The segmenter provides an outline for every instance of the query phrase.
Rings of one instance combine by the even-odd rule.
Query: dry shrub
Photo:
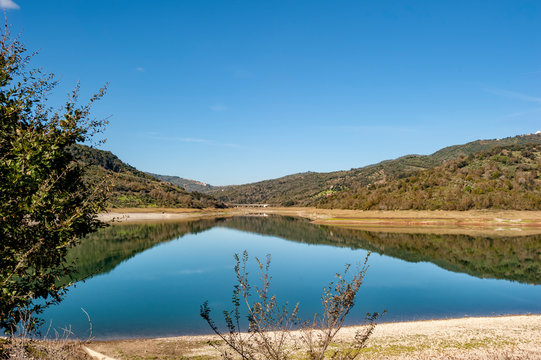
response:
[[[42,339],[36,339],[31,336],[34,332],[33,324],[30,313],[28,312],[21,316],[22,320],[18,323],[16,331],[13,331],[10,337],[2,339],[0,346],[0,359],[21,360],[85,360],[92,359],[85,352],[82,347],[91,340],[92,334],[92,325],[89,317],[90,331],[90,335],[86,341],[73,338],[73,333],[70,327],[63,328],[61,331],[53,330],[54,336],[49,335],[50,327]],[[88,315],[86,311],[82,310]]]
[[[332,282],[325,288],[321,297],[323,310],[321,315],[315,314],[312,321],[301,321],[298,316],[298,303],[291,311],[286,303],[280,306],[275,295],[269,294],[270,278],[269,274],[270,258],[269,254],[265,264],[257,259],[262,287],[252,286],[249,282],[246,267],[248,256],[246,250],[241,260],[236,253],[235,272],[237,279],[232,298],[233,310],[224,312],[224,317],[228,332],[221,332],[210,315],[211,311],[207,301],[202,305],[200,314],[216,334],[221,338],[222,342],[212,341],[208,343],[219,351],[223,359],[234,359],[255,360],[264,359],[283,360],[302,357],[314,360],[330,359],[351,360],[357,358],[373,331],[376,321],[379,317],[379,313],[367,314],[366,326],[355,334],[354,342],[343,343],[333,342],[346,317],[354,305],[356,296],[368,268],[367,264],[368,254],[363,264],[359,266],[356,272],[350,276],[350,266],[346,265],[345,271],[336,275],[336,281]],[[241,332],[241,303],[243,303],[248,313],[248,332]],[[251,298],[254,291],[258,301],[252,303]]]

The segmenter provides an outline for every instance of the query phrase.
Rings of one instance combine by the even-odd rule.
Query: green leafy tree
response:
[[[29,313],[38,314],[48,305],[59,302],[66,289],[66,283],[62,284],[57,280],[71,273],[71,268],[65,261],[67,250],[76,244],[79,239],[101,226],[96,214],[103,210],[104,194],[95,186],[86,185],[82,180],[83,169],[72,157],[70,149],[75,143],[87,141],[94,135],[102,131],[106,124],[105,120],[94,120],[90,118],[90,105],[104,95],[105,87],[92,97],[86,106],[77,105],[78,85],[70,95],[65,105],[55,112],[47,104],[47,94],[57,85],[54,77],[37,69],[31,69],[29,65],[32,56],[18,38],[11,36],[7,24],[0,35],[0,264],[0,327],[12,333],[16,324]]]

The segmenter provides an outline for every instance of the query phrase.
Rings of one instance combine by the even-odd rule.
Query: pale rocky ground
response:
[[[364,359],[504,359],[541,359],[541,315],[518,316],[485,317],[378,324],[368,341],[367,346],[359,358]],[[217,340],[212,336],[185,336],[183,337],[96,342],[87,345],[91,349],[114,359],[220,359],[219,353],[206,343],[210,340]],[[346,327],[339,334],[340,339],[346,343],[352,339],[358,327]]]

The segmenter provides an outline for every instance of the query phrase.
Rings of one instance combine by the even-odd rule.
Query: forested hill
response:
[[[96,149],[83,145],[76,145],[71,149],[75,159],[85,165],[85,182],[96,182],[106,178],[110,185],[110,192],[108,196],[109,207],[171,207],[194,208],[225,207],[222,202],[215,200],[212,196],[196,192],[189,193],[179,186],[159,180],[123,162],[116,156],[110,152]]]
[[[159,180],[168,182],[183,188],[189,192],[207,192],[213,189],[215,187],[213,186],[199,181],[182,178],[177,176],[163,175],[148,173],[150,175],[154,177]]]
[[[437,167],[419,172],[414,175],[380,184],[374,184],[330,195],[321,201],[317,206],[331,208],[372,210],[395,210],[399,209],[434,210],[439,209],[450,210],[491,209],[541,210],[541,144],[531,145],[514,145],[499,147],[450,160]]]
[[[325,173],[308,172],[291,175],[280,178],[242,185],[215,187],[205,192],[212,195],[219,200],[231,203],[267,203],[272,205],[293,206],[314,206],[323,201],[334,194],[351,192],[371,184],[381,184],[397,179],[406,177],[424,170],[430,169],[440,165],[447,161],[456,159],[461,156],[467,156],[480,151],[485,151],[500,146],[532,144],[541,144],[541,134],[530,134],[501,139],[487,140],[479,140],[465,144],[447,147],[429,155],[408,155],[392,160],[387,160],[376,164],[350,170]]]

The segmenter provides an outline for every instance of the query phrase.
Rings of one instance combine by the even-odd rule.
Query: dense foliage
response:
[[[116,208],[125,207],[167,207],[190,208],[221,208],[225,205],[208,195],[196,192],[189,193],[184,189],[165,181],[160,181],[152,176],[137,169],[123,162],[110,152],[97,149],[82,145],[72,146],[72,152],[77,160],[85,167],[85,182],[90,183],[98,183],[106,178],[110,184],[110,190],[107,197],[107,206]]]
[[[541,144],[541,134],[531,134],[495,140],[480,140],[461,145],[451,146],[440,150],[430,155],[409,155],[360,168],[343,171],[324,173],[310,172],[290,175],[285,177],[248,184],[220,187],[214,187],[205,192],[224,202],[243,204],[250,203],[267,203],[272,205],[291,206],[314,206],[328,197],[343,192],[347,195],[349,190],[368,186],[366,185],[384,183],[411,175],[423,170],[431,169],[447,161],[470,155],[480,151],[485,151],[499,146],[533,144]],[[341,207],[338,203],[335,207]]]
[[[447,162],[435,168],[419,172],[414,175],[384,183],[361,187],[328,196],[319,203],[320,207],[371,210],[424,209],[462,210],[494,208],[498,209],[541,210],[541,145],[516,145],[495,148],[491,150],[477,153]]]
[[[0,326],[10,333],[23,314],[28,311],[37,313],[48,304],[60,301],[65,287],[58,284],[58,278],[70,273],[70,269],[64,262],[67,251],[83,236],[96,230],[101,224],[95,217],[104,207],[102,192],[84,183],[82,179],[83,170],[73,159],[69,149],[75,143],[87,140],[104,126],[106,122],[89,120],[90,105],[104,94],[104,89],[95,95],[86,106],[77,106],[77,88],[72,94],[69,100],[59,112],[52,112],[46,105],[46,95],[56,84],[52,76],[41,74],[40,70],[28,70],[29,57],[24,46],[17,38],[12,39],[6,26],[0,40],[0,277]]]

